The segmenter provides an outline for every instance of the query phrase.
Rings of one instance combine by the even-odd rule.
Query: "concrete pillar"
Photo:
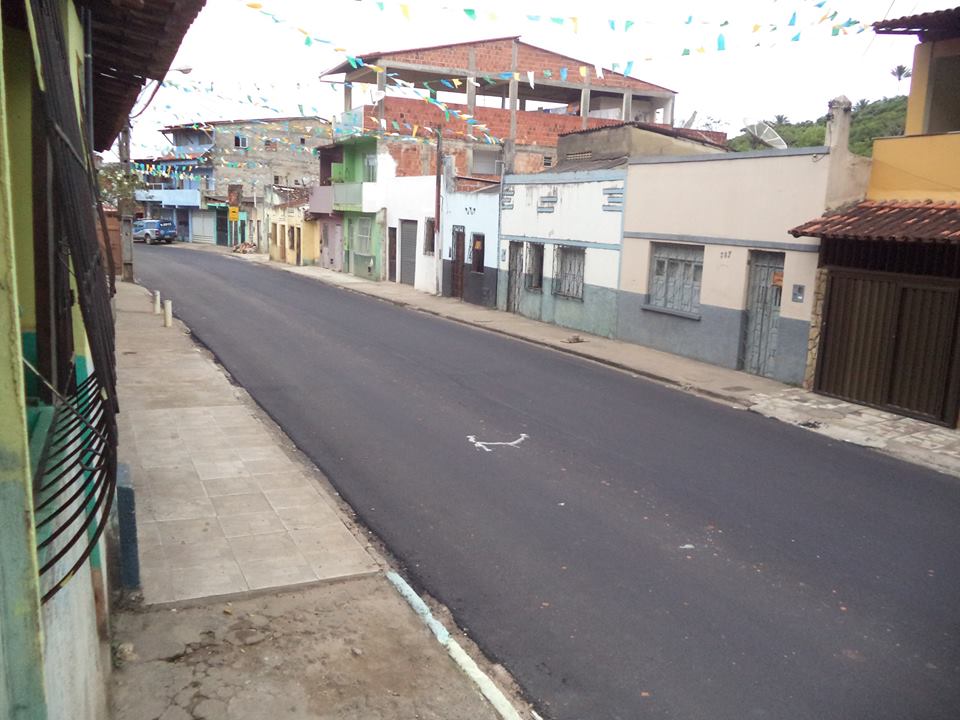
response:
[[[633,94],[629,91],[623,92],[621,119],[626,122],[629,122],[633,120],[632,104],[633,100]]]
[[[518,87],[517,75],[518,53],[518,45],[516,39],[512,43],[511,76],[509,87],[510,101],[510,133],[508,139],[512,141],[516,139],[517,127],[517,109]]]
[[[586,129],[588,125],[588,121],[591,93],[589,85],[586,85],[581,91],[580,111],[581,119],[581,128]]]
[[[852,115],[852,102],[844,96],[840,96],[828,102],[829,113],[826,134],[826,143],[833,150],[841,149],[845,151],[849,145],[849,138]]]
[[[168,299],[163,301],[163,327],[172,327],[172,301]]]
[[[159,291],[154,291],[153,296],[153,312],[157,315],[161,314],[162,310],[161,311],[162,304],[161,299],[161,295]]]
[[[474,116],[476,105],[476,86],[472,83],[476,81],[477,74],[476,67],[476,55],[474,46],[468,47],[468,64],[469,76],[466,82],[466,92],[468,113]]]
[[[382,129],[384,125],[385,111],[386,73],[386,66],[384,66],[384,72],[377,73],[377,81],[376,86],[378,93],[383,93],[377,103],[378,120]]]
[[[348,85],[344,85],[344,112],[349,112],[352,108],[352,87]]]
[[[668,99],[663,111],[663,123],[672,127],[674,123],[674,98],[672,97]]]

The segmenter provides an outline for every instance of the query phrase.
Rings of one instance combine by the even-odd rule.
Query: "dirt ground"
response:
[[[462,674],[407,605],[380,574],[288,592],[178,607],[135,608],[114,613],[115,670],[113,677],[112,702],[113,720],[367,720],[392,719],[496,720],[497,715],[468,678]]]

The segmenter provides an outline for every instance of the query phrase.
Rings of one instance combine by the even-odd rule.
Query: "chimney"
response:
[[[852,103],[847,97],[842,95],[828,102],[829,111],[826,132],[826,144],[833,151],[837,150],[848,151],[851,119],[852,115]]]

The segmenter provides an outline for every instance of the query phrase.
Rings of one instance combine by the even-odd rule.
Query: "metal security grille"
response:
[[[699,313],[703,262],[703,247],[654,243],[652,249],[650,291],[650,304],[656,306],[688,313]]]
[[[554,295],[577,299],[583,299],[583,281],[585,258],[585,248],[556,246],[554,253],[554,276],[552,290]]]
[[[92,553],[106,524],[114,496],[116,472],[115,442],[111,427],[112,414],[105,401],[104,389],[95,373],[78,385],[73,396],[61,399],[56,407],[51,427],[34,482],[34,511],[42,600],[45,604],[62,588]]]
[[[78,119],[64,37],[61,14],[62,4],[48,0],[31,0],[30,5],[35,25],[42,72],[42,103],[52,152],[57,209],[60,221],[58,227],[67,246],[92,359],[106,394],[111,428],[116,407],[116,378],[114,328],[109,303],[108,286],[98,242],[95,215],[97,204],[89,170],[89,161]]]

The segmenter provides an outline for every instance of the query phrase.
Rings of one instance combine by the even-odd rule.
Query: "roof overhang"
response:
[[[960,244],[960,204],[952,202],[916,201],[877,201],[867,200],[807,222],[788,231],[795,237],[835,238],[868,241],[886,241]]]
[[[960,36],[960,6],[956,8],[901,17],[874,23],[873,28],[877,34],[900,35],[917,35],[922,42],[955,38]]]

